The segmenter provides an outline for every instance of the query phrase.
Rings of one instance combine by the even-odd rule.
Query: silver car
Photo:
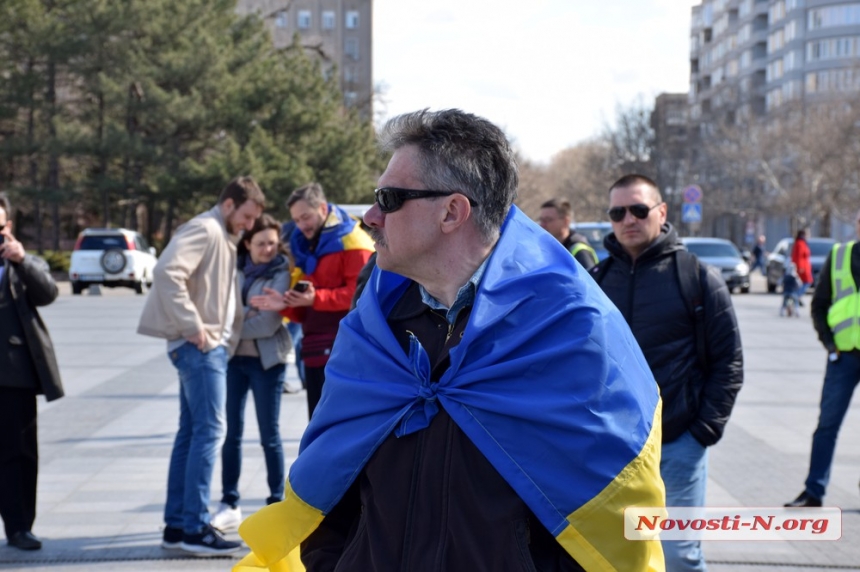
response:
[[[704,262],[719,269],[723,278],[731,292],[750,293],[750,269],[749,264],[735,245],[731,241],[718,238],[692,237],[681,238],[688,251],[693,253]]]

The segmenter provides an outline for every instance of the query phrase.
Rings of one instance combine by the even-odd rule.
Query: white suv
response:
[[[134,231],[123,229],[112,229],[90,228],[80,233],[71,256],[69,275],[73,294],[81,294],[84,288],[92,284],[99,284],[109,287],[123,286],[132,288],[139,294],[143,294],[152,283],[153,270],[157,262],[155,249],[149,246],[143,236]]]

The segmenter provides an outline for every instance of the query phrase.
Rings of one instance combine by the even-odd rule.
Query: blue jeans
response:
[[[823,499],[829,479],[838,433],[850,403],[854,391],[860,381],[860,356],[854,352],[846,352],[841,354],[837,361],[827,363],[821,397],[819,422],[813,437],[809,471],[805,484],[806,493],[818,499]]]
[[[666,490],[666,506],[704,507],[707,476],[707,448],[703,447],[688,430],[672,443],[662,444],[661,473]],[[667,572],[688,571],[706,571],[706,565],[699,540],[685,540],[683,541],[662,541]]]
[[[303,332],[301,324],[294,322],[287,322],[286,326],[292,340],[292,343],[295,356],[295,362],[298,376],[302,383],[303,388],[306,384],[304,366],[301,356]]]
[[[182,528],[186,534],[198,534],[209,524],[210,516],[208,509],[211,479],[218,448],[224,436],[226,379],[228,352],[224,346],[220,346],[206,353],[201,352],[189,342],[167,354],[179,373],[180,397],[180,419],[169,466],[165,522],[168,527]]]
[[[229,361],[227,372],[227,395],[226,399],[227,433],[222,449],[222,481],[223,491],[222,502],[235,506],[240,497],[238,486],[242,461],[242,439],[244,427],[244,415],[248,391],[252,390],[258,424],[267,470],[267,480],[270,492],[267,504],[283,500],[285,485],[285,470],[284,457],[279,427],[280,404],[286,372],[285,365],[281,364],[264,370],[258,357],[236,356]]]

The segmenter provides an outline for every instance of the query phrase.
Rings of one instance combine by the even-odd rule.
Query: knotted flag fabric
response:
[[[252,550],[233,570],[301,571],[296,548],[338,502],[381,443],[393,432],[400,436],[424,429],[442,406],[565,549],[586,570],[663,570],[663,559],[659,540],[629,541],[624,538],[623,509],[628,506],[664,506],[665,495],[660,474],[660,402],[657,386],[644,358],[623,317],[583,269],[557,241],[512,206],[482,278],[461,342],[450,351],[450,367],[437,383],[430,380],[430,359],[414,337],[407,355],[386,323],[386,316],[408,286],[409,279],[376,268],[356,309],[342,321],[328,366],[322,399],[303,437],[298,457],[290,469],[285,501],[264,508],[244,521],[239,532]]]

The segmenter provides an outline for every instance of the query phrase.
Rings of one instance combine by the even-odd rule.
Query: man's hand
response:
[[[4,239],[3,243],[0,247],[0,258],[7,259],[14,263],[19,263],[24,259],[25,253],[23,245],[18,241],[15,238],[8,227],[0,231],[0,233]]]
[[[265,294],[254,296],[250,298],[249,305],[262,311],[280,311],[287,307],[285,300],[285,294],[270,288],[264,288],[263,290]]]
[[[203,351],[205,347],[206,341],[206,336],[204,331],[200,331],[195,334],[191,336],[186,336],[185,340],[195,346],[198,350]]]
[[[295,290],[290,290],[284,293],[283,299],[287,307],[305,307],[313,305],[315,297],[315,288],[310,282],[307,289],[303,292],[299,292]]]

